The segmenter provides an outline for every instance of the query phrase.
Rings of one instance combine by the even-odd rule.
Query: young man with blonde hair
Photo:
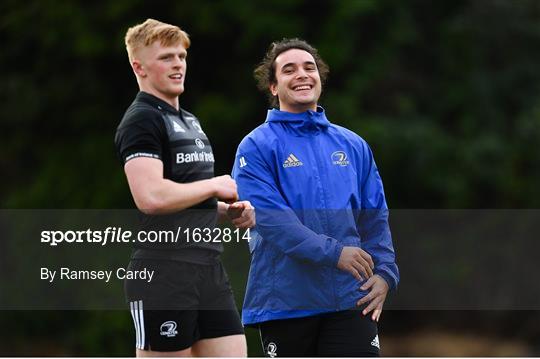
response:
[[[149,282],[138,280],[126,280],[125,289],[136,331],[136,356],[230,356],[239,357],[246,356],[246,341],[228,279],[219,257],[223,249],[220,243],[192,242],[188,231],[214,229],[218,217],[228,217],[237,228],[251,228],[255,223],[254,211],[248,201],[238,202],[236,183],[228,176],[214,177],[214,158],[211,146],[197,117],[179,107],[179,97],[183,92],[187,67],[186,60],[190,41],[188,35],[178,27],[151,19],[128,29],[125,39],[129,60],[139,86],[140,91],[126,112],[117,130],[115,142],[135,204],[142,213],[143,230],[182,229],[180,237],[175,243],[136,243],[129,266],[131,270],[153,270],[155,278]]]

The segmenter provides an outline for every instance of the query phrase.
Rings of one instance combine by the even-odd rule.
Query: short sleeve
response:
[[[143,157],[162,159],[163,143],[165,139],[165,131],[160,114],[150,110],[143,110],[135,113],[127,114],[118,127],[115,138],[115,143],[117,154],[123,164],[134,158]]]

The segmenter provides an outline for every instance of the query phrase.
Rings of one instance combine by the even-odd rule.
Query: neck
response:
[[[280,104],[280,111],[288,112],[293,113],[300,113],[308,111],[308,110],[315,111],[317,110],[317,104],[315,103],[316,104],[302,105],[295,105],[297,106],[289,105],[284,105]]]
[[[165,96],[161,93],[153,89],[146,86],[140,86],[140,91],[143,91],[152,95],[158,98],[167,103],[173,107],[177,110],[179,110],[179,96],[171,97]]]

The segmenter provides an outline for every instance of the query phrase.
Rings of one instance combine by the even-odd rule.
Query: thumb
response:
[[[235,202],[231,205],[232,209],[239,209],[243,210],[246,209],[246,204],[243,202]]]
[[[235,202],[231,204],[230,204],[228,209],[227,210],[227,214],[229,217],[229,218],[233,219],[237,218],[241,216],[243,211],[243,207],[239,202]]]
[[[238,210],[243,209],[243,204],[240,202],[234,202],[229,205],[229,209],[232,210]]]

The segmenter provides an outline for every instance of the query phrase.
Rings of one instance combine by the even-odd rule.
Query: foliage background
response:
[[[116,126],[138,89],[129,67],[122,39],[127,28],[150,17],[182,26],[191,36],[185,94],[180,97],[180,105],[199,116],[215,150],[217,174],[230,173],[236,147],[244,135],[264,120],[267,103],[264,95],[256,91],[252,70],[272,41],[286,37],[302,37],[317,47],[332,71],[321,101],[331,121],[354,130],[371,144],[384,182],[390,208],[538,208],[540,201],[540,35],[540,2],[533,0],[459,0],[431,1],[365,0],[333,2],[296,0],[257,2],[239,0],[150,2],[134,0],[84,2],[67,0],[18,1],[4,0],[0,6],[2,85],[0,89],[0,136],[1,150],[0,208],[129,208],[133,205],[121,167],[114,153],[113,138]],[[133,330],[128,312],[1,312],[1,355],[131,355]],[[437,312],[387,311],[382,326],[389,343],[402,343],[394,349],[389,345],[388,355],[423,355],[405,344],[410,332],[481,333],[496,341],[517,338],[527,345],[524,353],[539,355],[539,332],[528,327],[528,318],[538,318],[538,312]],[[245,274],[234,266],[237,261],[249,262],[246,253],[225,255],[240,304]],[[250,355],[261,355],[256,333],[249,332]],[[443,351],[426,355],[452,355]],[[485,350],[478,355],[498,355]]]

